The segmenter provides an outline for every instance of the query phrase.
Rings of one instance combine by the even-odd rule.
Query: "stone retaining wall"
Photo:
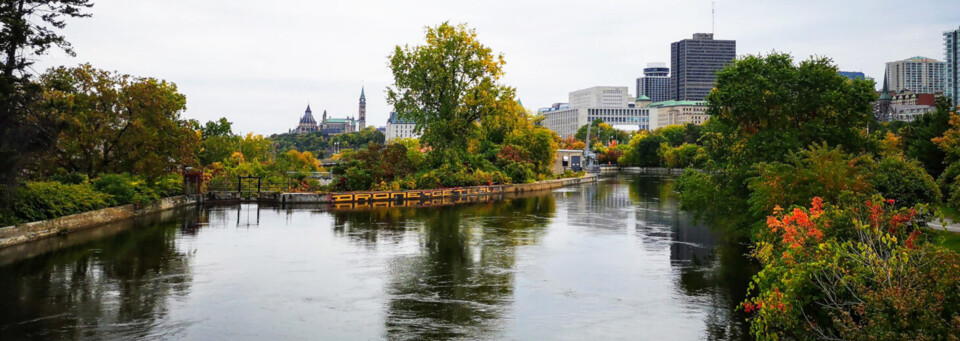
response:
[[[162,211],[178,207],[197,204],[199,198],[195,196],[176,196],[162,199],[155,203],[138,208],[134,205],[125,205],[71,215],[53,219],[0,228],[0,248],[37,240],[60,234],[64,234],[138,216]]]

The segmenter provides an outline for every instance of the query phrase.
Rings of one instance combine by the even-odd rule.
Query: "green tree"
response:
[[[590,144],[592,146],[598,142],[606,145],[613,141],[617,141],[617,143],[628,143],[630,140],[630,133],[625,131],[616,129],[599,119],[597,119],[591,122],[592,127],[590,132],[591,134],[589,146]],[[574,136],[577,140],[585,142],[587,126],[586,124],[578,129]]]
[[[744,56],[718,73],[715,90],[707,96],[708,112],[715,123],[714,132],[734,136],[733,144],[742,146],[731,150],[732,154],[724,155],[724,161],[734,161],[744,170],[757,161],[782,161],[788,152],[798,150],[815,143],[826,143],[832,146],[841,146],[849,152],[862,151],[865,147],[863,132],[871,121],[872,101],[876,98],[872,81],[848,79],[838,75],[836,66],[828,58],[814,58],[795,64],[791,56],[779,52],[764,56]]]
[[[58,126],[54,116],[37,111],[33,104],[39,99],[41,89],[31,81],[30,74],[27,70],[37,56],[42,55],[55,46],[62,48],[68,55],[74,55],[70,45],[57,31],[66,27],[65,19],[91,16],[83,10],[92,7],[91,0],[5,0],[0,3],[0,21],[3,25],[0,34],[0,104],[0,176],[6,190],[0,201],[5,207],[14,192],[18,175],[30,157],[52,145]]]
[[[394,77],[394,85],[387,90],[387,102],[394,107],[400,119],[407,119],[415,123],[417,131],[421,132],[420,141],[434,149],[430,156],[435,166],[443,163],[458,164],[465,160],[469,141],[477,137],[478,123],[486,117],[516,109],[515,89],[499,84],[505,62],[502,55],[497,55],[477,40],[475,31],[462,24],[455,26],[445,23],[438,26],[426,28],[426,45],[397,47],[389,59]]]
[[[960,159],[960,153],[948,153],[949,148],[945,149],[943,143],[939,146],[932,140],[943,137],[951,127],[950,118],[950,108],[949,99],[942,98],[937,101],[937,110],[932,113],[922,115],[905,127],[901,128],[899,132],[903,139],[905,154],[910,157],[919,160],[933,177],[938,177],[950,163]]]
[[[225,118],[222,118],[217,121],[208,121],[205,125],[201,126],[195,121],[191,121],[193,128],[201,133],[202,140],[198,154],[198,158],[201,165],[209,165],[215,162],[221,162],[229,158],[233,153],[237,151],[240,144],[241,138],[232,132],[232,123]]]
[[[130,173],[144,176],[150,179],[161,176],[183,165],[195,164],[196,152],[199,148],[199,134],[191,128],[188,122],[180,119],[180,114],[185,108],[185,96],[179,93],[175,84],[151,78],[140,78],[95,69],[88,64],[73,68],[60,67],[49,71],[40,78],[44,89],[42,109],[58,115],[63,127],[47,160],[50,170],[61,169],[69,173],[78,172],[94,177],[103,173]]]
[[[626,166],[651,167],[657,167],[661,165],[661,160],[659,154],[660,145],[666,141],[661,135],[652,135],[645,132],[641,132],[633,136],[630,141],[623,156],[619,160],[619,164]]]

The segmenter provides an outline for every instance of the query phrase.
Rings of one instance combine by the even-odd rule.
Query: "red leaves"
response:
[[[905,246],[910,249],[915,249],[915,242],[921,234],[920,230],[914,230],[909,236],[905,242]]]
[[[815,197],[811,204],[810,215],[806,211],[799,208],[794,208],[792,212],[779,218],[775,216],[768,216],[767,221],[767,225],[771,232],[782,234],[782,243],[795,250],[800,249],[811,239],[819,242],[823,239],[824,235],[823,231],[819,229],[814,221],[822,215],[823,211],[823,200],[819,197]],[[774,215],[779,215],[782,210],[778,205],[774,211]]]

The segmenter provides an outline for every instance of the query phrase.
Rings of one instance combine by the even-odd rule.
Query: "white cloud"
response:
[[[385,125],[389,110],[382,91],[393,81],[386,59],[396,45],[421,43],[424,28],[446,21],[465,22],[476,29],[481,41],[507,57],[505,83],[517,87],[520,98],[530,109],[565,100],[569,91],[596,85],[631,86],[647,62],[669,62],[669,43],[710,29],[710,0],[648,1],[500,1],[327,1],[97,0],[91,18],[70,21],[65,33],[79,54],[74,59],[58,54],[42,58],[37,68],[88,62],[97,67],[135,75],[160,78],[176,82],[189,101],[186,117],[205,121],[227,116],[239,131],[267,134],[287,131],[296,124],[308,100],[317,114],[326,109],[333,116],[356,116],[360,86],[366,85],[368,102],[368,124]],[[843,70],[863,71],[880,80],[884,62],[919,55],[943,59],[941,32],[960,26],[960,1],[913,1],[905,11],[903,1],[745,1],[717,1],[716,38],[738,40],[738,54],[766,53],[773,50],[789,52],[800,60],[812,55],[831,56]]]

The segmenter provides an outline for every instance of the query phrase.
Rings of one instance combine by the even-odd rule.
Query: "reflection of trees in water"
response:
[[[651,239],[670,243],[670,260],[679,273],[678,284],[686,295],[697,298],[708,308],[706,324],[709,338],[729,340],[749,339],[749,327],[742,312],[737,310],[737,305],[744,299],[750,278],[757,270],[744,255],[747,251],[740,242],[723,239],[716,230],[695,219],[693,215],[681,210],[673,192],[673,180],[655,177],[637,177],[632,179],[630,186],[630,196],[638,205],[636,220],[638,231]]]
[[[340,237],[347,236],[361,245],[368,248],[376,248],[376,244],[381,240],[393,244],[398,244],[402,241],[403,235],[411,221],[415,220],[419,210],[430,210],[428,209],[404,208],[376,208],[363,210],[339,210],[331,212],[334,218],[334,233]]]
[[[337,230],[368,246],[387,236],[391,239],[400,238],[396,230],[419,229],[420,252],[416,255],[399,257],[392,262],[392,278],[388,288],[391,298],[387,306],[386,331],[388,339],[405,339],[494,338],[503,317],[512,302],[513,286],[513,271],[516,261],[516,246],[537,243],[555,210],[555,202],[553,196],[542,196],[471,205],[413,209],[401,208],[334,212]]]
[[[175,245],[178,226],[182,221],[149,224],[125,231],[111,237],[54,251],[0,268],[0,339],[73,339],[80,338],[103,339],[129,339],[156,336],[151,329],[168,314],[167,302],[170,295],[186,295],[192,280],[190,274],[190,255],[178,252]]]

